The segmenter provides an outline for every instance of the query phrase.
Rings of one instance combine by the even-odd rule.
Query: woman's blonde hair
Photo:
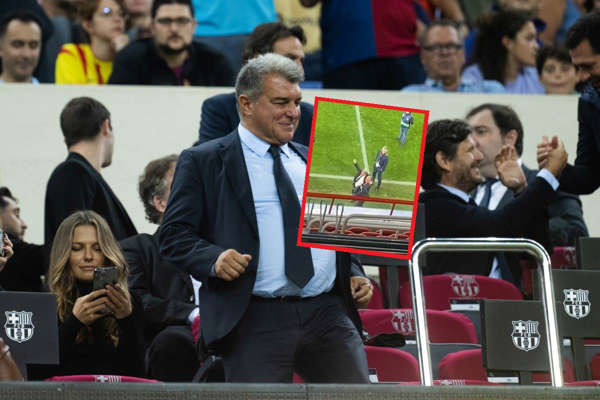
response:
[[[129,298],[127,282],[128,272],[128,266],[116,240],[104,218],[95,212],[90,210],[74,212],[61,223],[55,235],[50,255],[49,282],[50,290],[57,295],[57,307],[59,320],[63,323],[72,312],[76,299],[82,295],[76,285],[76,280],[69,262],[75,229],[80,226],[92,226],[96,229],[99,247],[106,260],[106,266],[111,265],[118,267],[119,273],[117,282]],[[116,344],[118,343],[118,332],[115,318],[103,318],[106,335]],[[83,328],[77,336],[78,342],[92,338],[87,329]]]

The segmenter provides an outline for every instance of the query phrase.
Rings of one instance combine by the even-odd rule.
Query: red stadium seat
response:
[[[369,228],[363,227],[351,227],[346,230],[351,232],[359,234],[365,232],[369,231]]]
[[[426,303],[426,307],[430,309],[445,310],[450,309],[450,303],[449,299],[453,298],[474,299],[479,298],[496,299],[519,300],[523,299],[522,295],[518,288],[509,282],[502,280],[479,275],[466,275],[444,274],[442,275],[431,275],[423,277],[423,284]],[[412,298],[411,293],[410,282],[403,284],[400,290],[400,303],[402,308],[412,308]]]
[[[587,381],[581,381],[569,382],[565,383],[565,386],[600,386],[600,380],[589,380]]]
[[[553,269],[577,269],[576,255],[575,246],[558,246],[553,248],[553,253],[551,257],[551,264]]]
[[[427,310],[427,317],[429,338],[431,343],[478,343],[477,335],[473,324],[469,318],[461,314],[447,312],[436,310]],[[363,324],[363,328],[368,332],[370,336],[375,336],[382,333],[399,333],[405,336],[411,337],[415,337],[415,326],[413,314],[411,309],[384,309],[380,310],[361,310],[360,315]]]
[[[592,379],[596,380],[600,380],[600,354],[595,354],[592,359],[590,363],[590,367],[591,371]]]
[[[138,383],[142,382],[149,383],[159,383],[160,381],[135,377],[115,375],[69,375],[67,376],[56,376],[46,379],[46,381],[71,382],[89,382],[112,383],[134,382]]]
[[[380,382],[392,382],[415,381],[419,381],[419,366],[417,360],[410,354],[404,351],[392,348],[383,347],[365,346],[366,354],[369,368],[376,371],[377,377]]]
[[[371,279],[371,283],[373,288],[373,294],[371,299],[367,306],[367,309],[384,309],[383,295],[376,282]]]
[[[377,237],[381,236],[379,232],[365,231],[366,232],[362,232],[363,237],[364,236],[371,237]]]
[[[442,359],[438,366],[438,377],[441,379],[464,379],[487,380],[487,373],[482,364],[482,353],[481,349],[474,349],[472,350],[465,350],[449,354]],[[574,370],[572,364],[568,359],[564,359],[563,373],[565,382],[571,382],[575,381]],[[533,382],[551,382],[550,374],[544,372],[532,373],[532,378]]]
[[[493,382],[476,380],[466,379],[455,379],[437,380],[437,379],[433,381],[435,386],[497,386],[501,384]],[[420,381],[418,382],[403,382],[398,385],[420,385]]]

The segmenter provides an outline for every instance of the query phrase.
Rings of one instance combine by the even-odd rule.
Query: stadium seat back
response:
[[[366,353],[369,369],[374,369],[377,374],[378,382],[396,382],[419,381],[419,366],[417,361],[413,356],[408,353],[398,349],[382,347],[365,346]]]

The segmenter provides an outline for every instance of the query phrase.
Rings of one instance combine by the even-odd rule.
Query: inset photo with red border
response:
[[[429,112],[425,110],[364,103],[344,100],[315,97],[314,114],[302,205],[302,213],[297,245],[301,246],[328,249],[403,259],[409,259],[412,248],[427,124]]]

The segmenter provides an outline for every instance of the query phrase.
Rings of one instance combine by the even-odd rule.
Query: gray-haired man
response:
[[[359,332],[360,326],[356,308],[370,298],[370,286],[364,277],[351,276],[351,260],[348,254],[296,246],[300,209],[306,166],[307,147],[290,142],[298,124],[301,93],[298,83],[303,79],[302,70],[291,60],[275,54],[267,54],[251,60],[240,71],[236,83],[236,93],[241,123],[236,130],[224,137],[207,142],[183,152],[179,159],[167,208],[160,231],[161,253],[170,260],[203,283],[199,292],[202,337],[204,344],[223,356],[227,382],[291,382],[294,370],[310,382],[368,382],[366,359]]]

